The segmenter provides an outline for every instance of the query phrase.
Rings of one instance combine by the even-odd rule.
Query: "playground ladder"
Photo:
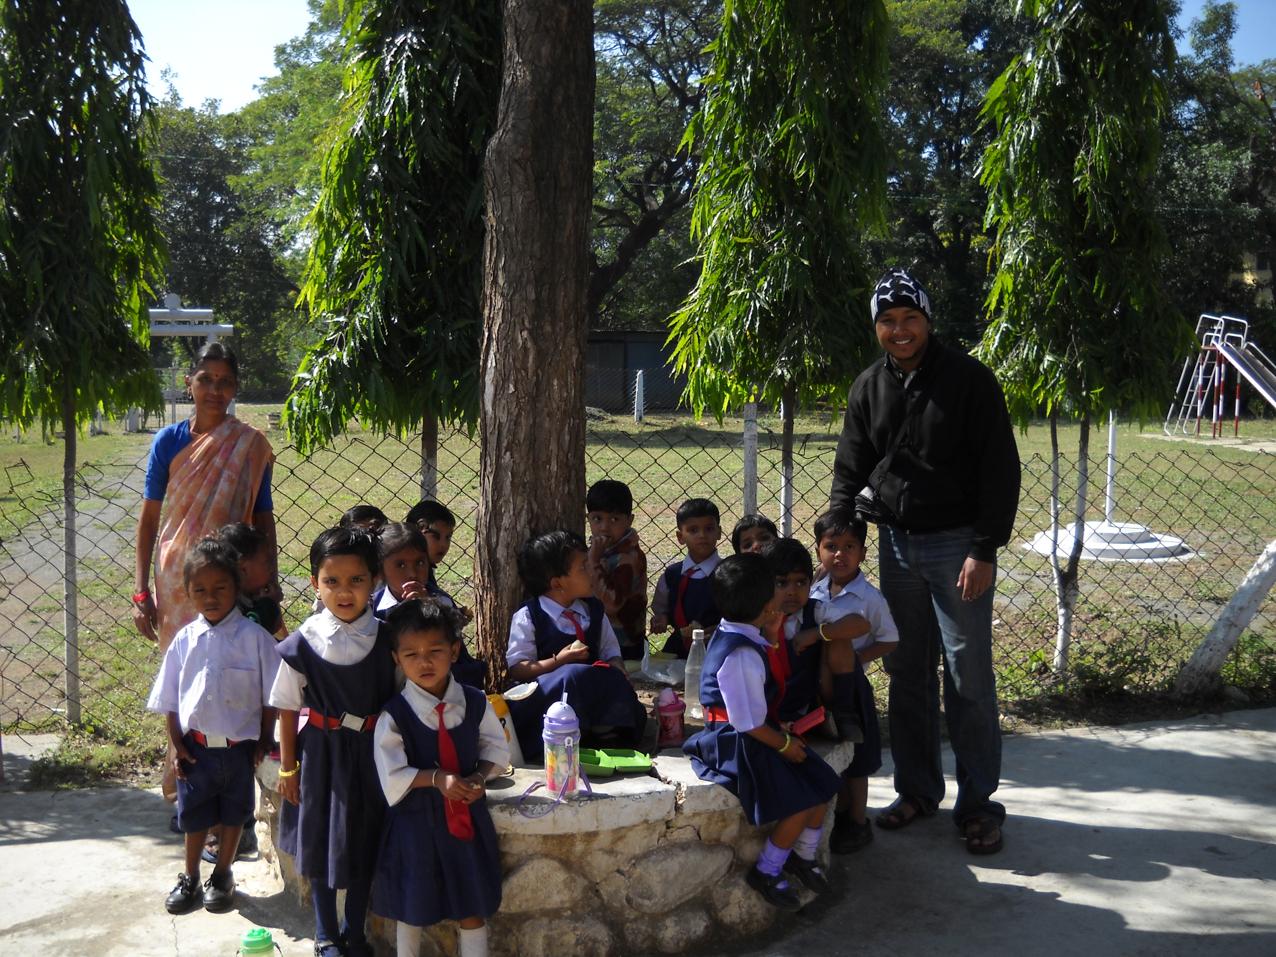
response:
[[[1185,361],[1164,426],[1166,434],[1199,434],[1202,419],[1208,415],[1214,433],[1219,433],[1224,415],[1226,367],[1231,365],[1238,375],[1233,409],[1239,422],[1239,379],[1244,378],[1271,406],[1276,407],[1276,365],[1248,336],[1248,321],[1234,317],[1201,314],[1195,331],[1200,344],[1196,357]]]

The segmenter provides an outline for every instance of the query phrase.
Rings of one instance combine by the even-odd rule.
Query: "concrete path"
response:
[[[855,855],[835,859],[833,874],[846,893],[747,953],[775,957],[846,954],[868,957],[930,953],[942,957],[1039,954],[1102,957],[1110,955],[1276,955],[1276,709],[1203,716],[1185,721],[1022,735],[1005,739],[1001,796],[1009,812],[1003,853],[982,859],[967,854],[945,812],[893,833],[876,829],[875,844]],[[870,807],[884,807],[894,797],[887,769],[871,783]]]
[[[1165,723],[1015,736],[1006,740],[1002,797],[1011,812],[1003,853],[984,859],[967,856],[949,820],[941,815],[892,834],[878,830],[874,844],[856,856],[837,859],[833,875],[844,890],[746,953],[779,957],[852,954],[862,957],[932,953],[944,957],[1007,955],[1276,955],[1276,710],[1262,710]],[[179,869],[179,839],[165,830],[170,808],[152,792],[124,789],[48,793],[21,791],[24,758],[18,741],[5,738],[5,761],[11,782],[0,793],[0,953],[109,957],[233,955],[239,934],[254,924],[271,928],[287,957],[310,954],[310,915],[274,882],[265,863],[238,864],[240,892],[236,913],[169,917],[161,904]],[[888,774],[874,779],[870,803],[880,808],[891,799]]]

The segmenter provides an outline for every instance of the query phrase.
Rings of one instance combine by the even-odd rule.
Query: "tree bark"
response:
[[[1053,559],[1055,574],[1057,605],[1057,629],[1053,668],[1056,677],[1065,681],[1070,656],[1076,604],[1079,594],[1079,563],[1085,540],[1085,518],[1088,502],[1089,465],[1088,458],[1090,417],[1087,411],[1081,418],[1078,447],[1078,474],[1071,548],[1065,565],[1060,568],[1057,552],[1059,497],[1057,414],[1051,414],[1052,453],[1054,470],[1052,480],[1052,528],[1055,537]]]
[[[70,724],[77,725],[82,721],[79,672],[77,551],[75,489],[76,445],[75,387],[69,380],[63,382],[62,421],[64,432],[64,463],[63,472],[64,520],[63,573],[64,608],[64,650],[66,717]]]
[[[1270,542],[1252,566],[1223,610],[1215,624],[1180,671],[1174,686],[1175,694],[1192,695],[1212,689],[1218,683],[1222,665],[1276,583],[1276,540]]]
[[[420,484],[421,498],[437,500],[438,472],[438,449],[439,429],[438,416],[428,411],[423,416],[421,440],[421,477]]]
[[[785,385],[782,392],[781,409],[782,425],[781,512],[781,534],[786,537],[791,536],[793,527],[793,459],[794,425],[797,402],[797,389],[792,383]]]
[[[594,74],[592,6],[587,0],[503,0],[503,79],[496,127],[487,147],[484,174],[486,196],[480,414],[481,464],[476,543],[476,619],[478,648],[489,662],[489,679],[496,688],[503,678],[510,617],[524,596],[514,556],[529,536],[559,528],[581,530],[584,516],[584,365],[589,272]]]

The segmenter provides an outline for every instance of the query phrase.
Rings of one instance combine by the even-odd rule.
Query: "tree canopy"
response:
[[[354,416],[379,429],[404,432],[428,417],[471,424],[476,421],[483,235],[481,173],[484,147],[494,120],[499,86],[500,6],[492,0],[445,0],[409,5],[372,0],[352,2],[343,25],[346,69],[338,129],[324,163],[321,190],[309,223],[312,238],[301,297],[322,333],[299,367],[285,409],[289,430],[303,451],[332,439]]]
[[[726,4],[702,107],[688,132],[688,140],[702,151],[691,229],[699,247],[700,276],[688,300],[669,325],[676,369],[687,376],[687,394],[694,408],[720,415],[739,403],[760,399],[778,402],[783,395],[806,403],[844,389],[875,350],[868,321],[860,321],[872,277],[864,260],[863,233],[884,225],[885,148],[879,123],[886,70],[887,15],[881,1],[813,4],[796,0],[744,0]]]
[[[1161,122],[1168,109],[1167,79],[1174,55],[1166,2],[1143,0],[1117,5],[1091,0],[1061,5],[1040,0],[1021,0],[1020,7],[1036,26],[1027,52],[1015,58],[988,91],[984,113],[997,132],[983,159],[982,180],[989,193],[987,223],[993,228],[996,271],[987,302],[991,323],[982,341],[981,354],[1000,375],[1012,412],[1021,422],[1045,412],[1081,416],[1114,410],[1157,416],[1189,341],[1189,330],[1166,294],[1161,277],[1166,244],[1153,189],[1162,139]]]
[[[100,406],[116,412],[131,406],[158,407],[161,399],[146,349],[152,288],[163,261],[163,245],[157,223],[160,189],[148,153],[154,142],[152,101],[144,86],[144,57],[138,32],[122,0],[50,0],[36,4],[7,0],[0,4],[0,133],[0,417],[22,424],[61,421],[69,429],[68,412],[82,422]]]

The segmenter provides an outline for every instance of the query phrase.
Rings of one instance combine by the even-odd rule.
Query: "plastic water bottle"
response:
[[[700,683],[706,649],[704,629],[694,629],[691,644],[686,662],[684,686],[684,696],[690,716],[697,720],[703,720],[703,710],[700,703]]]
[[[684,719],[685,703],[677,693],[670,688],[662,688],[655,700],[655,711],[659,726],[659,732],[657,744],[660,748],[676,746],[683,742],[685,735]]]
[[[279,948],[273,940],[271,932],[263,928],[253,928],[243,933],[237,953],[243,957],[265,957],[269,955],[274,956]]]
[[[567,696],[565,691],[562,700],[551,705],[545,715],[543,725],[544,762],[546,775],[546,784],[551,794],[569,796],[576,792],[579,773],[579,747],[580,728],[577,716],[567,701]]]

